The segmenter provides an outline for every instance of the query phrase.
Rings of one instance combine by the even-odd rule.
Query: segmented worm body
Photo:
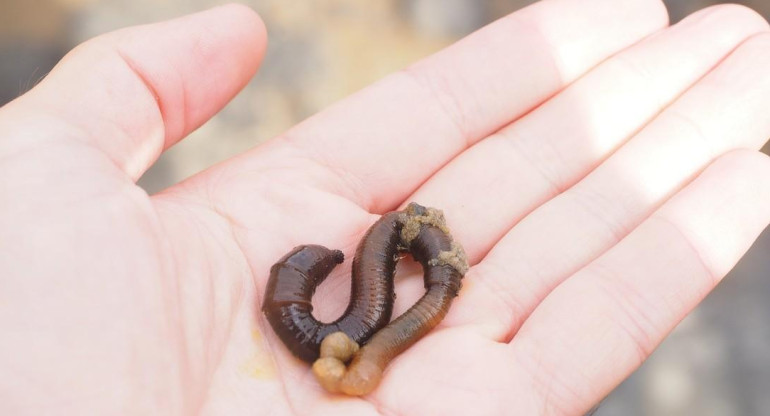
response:
[[[273,328],[294,355],[308,362],[315,360],[313,370],[320,383],[329,391],[355,395],[367,394],[377,386],[388,363],[432,329],[443,319],[460,288],[462,278],[468,267],[463,249],[451,239],[441,211],[412,203],[402,212],[397,211],[386,214],[370,228],[359,245],[353,262],[351,299],[348,307],[341,317],[332,323],[321,323],[312,316],[311,298],[317,286],[343,258],[341,251],[313,245],[297,247],[272,267],[262,310]],[[394,299],[393,280],[398,253],[406,250],[423,266],[426,294],[402,315],[389,324]],[[349,367],[344,365],[352,358]]]
[[[331,323],[321,323],[313,317],[311,299],[317,287],[328,275],[335,266],[343,262],[343,253],[338,250],[331,250],[319,245],[305,245],[297,247],[272,266],[262,309],[275,331],[294,355],[307,362],[311,363],[319,357],[320,344],[327,335],[336,332],[343,332],[358,344],[362,344],[390,321],[393,309],[394,289],[393,279],[398,251],[397,246],[401,226],[398,213],[389,213],[380,218],[367,232],[358,247],[352,265],[352,285],[349,305],[341,317]]]

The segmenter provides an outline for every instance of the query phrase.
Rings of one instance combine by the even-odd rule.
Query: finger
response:
[[[706,9],[692,15],[676,25],[625,50],[607,60],[536,110],[465,152],[436,174],[409,199],[444,209],[450,223],[460,225],[453,229],[458,240],[462,241],[472,262],[478,261],[521,218],[583,177],[689,87],[715,66],[738,45],[751,35],[768,29],[767,22],[755,12],[742,6],[724,5]]]
[[[736,151],[722,157],[617,245],[581,270],[551,293],[526,322],[510,345],[512,361],[524,364],[523,373],[540,392],[544,409],[573,408],[575,414],[588,409],[639,366],[677,323],[705,297],[746,251],[770,220],[770,184],[765,180],[770,174],[770,160],[760,152]]]
[[[751,37],[717,68],[663,112],[649,125],[578,184],[539,208],[520,222],[495,246],[468,280],[470,286],[458,309],[456,323],[474,322],[494,339],[505,339],[515,332],[528,315],[549,292],[568,276],[612,246],[719,155],[737,148],[758,149],[770,134],[770,120],[765,115],[770,102],[770,79],[767,75],[770,61],[770,33]],[[509,313],[499,314],[501,307],[511,308]],[[472,309],[471,305],[489,306]],[[490,296],[499,302],[489,302]]]
[[[491,24],[443,51],[381,81],[302,123],[278,140],[197,179],[204,180],[225,171],[229,176],[297,167],[305,174],[298,181],[312,184],[340,195],[373,212],[381,212],[394,208],[433,172],[472,143],[530,110],[609,55],[635,42],[666,24],[665,10],[659,0],[628,0],[621,5],[611,0],[552,0],[538,3]]]
[[[11,142],[4,143],[1,155],[20,152],[38,145],[41,141],[76,142],[97,148],[132,178],[137,179],[157,158],[162,151],[198,127],[224,106],[248,81],[256,71],[264,51],[266,38],[263,25],[254,12],[244,6],[228,5],[166,22],[120,30],[93,39],[72,50],[38,86],[0,111],[0,129]]]

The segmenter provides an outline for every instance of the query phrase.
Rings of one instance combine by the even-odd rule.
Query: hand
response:
[[[663,4],[653,0],[553,0],[541,2],[494,23],[449,48],[379,82],[289,130],[285,135],[151,197],[134,184],[160,153],[210,118],[253,76],[265,48],[266,34],[259,19],[243,6],[227,6],[169,22],[118,31],[87,42],[70,53],[40,85],[0,110],[0,357],[2,414],[169,414],[173,413],[357,415],[580,414],[595,405],[642,362],[662,339],[729,271],[770,219],[770,161],[756,151],[770,134],[770,39],[766,22],[745,7],[721,6],[701,11],[669,29]],[[443,324],[390,365],[378,390],[363,399],[330,396],[317,385],[306,364],[292,357],[274,335],[259,310],[270,265],[297,244],[314,243],[344,250],[349,258],[362,234],[379,215],[413,201],[443,209],[456,239],[464,245],[474,266]],[[349,281],[348,261],[321,288],[314,300],[320,318],[331,319],[345,308]],[[423,292],[420,270],[402,267],[395,314],[401,313]]]

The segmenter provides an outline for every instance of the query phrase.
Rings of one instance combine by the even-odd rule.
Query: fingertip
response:
[[[749,55],[751,60],[755,60],[753,63],[761,64],[765,62],[770,55],[770,32],[766,31],[754,34],[753,35],[745,39],[742,44],[738,47],[734,53],[735,55],[744,54]]]
[[[264,23],[252,9],[240,4],[229,4],[171,20],[117,30],[88,40],[70,51],[42,82],[24,96],[28,111],[39,111],[42,102],[47,110],[65,123],[76,127],[80,139],[100,149],[133,179],[137,178],[155,161],[162,151],[175,143],[200,126],[225,106],[251,79],[258,69],[266,49],[266,32]]]
[[[686,25],[690,23],[704,25],[711,28],[713,32],[719,35],[716,39],[721,39],[732,44],[736,39],[743,40],[755,34],[767,31],[769,27],[768,23],[759,13],[748,7],[735,4],[721,4],[708,7],[691,14],[683,19],[680,23]]]
[[[722,277],[732,268],[770,221],[770,182],[766,178],[770,177],[770,157],[757,151],[742,149],[737,149],[724,154],[711,163],[695,180],[660,209],[658,215],[675,224],[688,235],[691,241],[698,241],[698,251],[709,260],[709,265],[715,276]]]
[[[738,189],[745,187],[749,191],[757,191],[762,193],[768,197],[764,199],[770,200],[770,181],[764,179],[770,177],[770,156],[758,151],[746,149],[736,149],[721,156],[711,164],[707,170],[716,172],[715,174],[726,178],[730,178],[731,188]],[[760,179],[758,184],[754,182],[758,179]]]
[[[612,6],[636,11],[640,16],[644,16],[654,27],[664,28],[670,25],[670,17],[669,12],[664,0],[635,0],[633,3],[629,2],[622,4],[615,1],[609,2]]]
[[[169,31],[165,24],[180,23],[181,27],[176,28],[186,32],[186,36],[193,38],[194,43],[190,51],[197,54],[197,62],[206,65],[219,62],[234,70],[238,68],[241,72],[233,75],[248,80],[257,70],[266,50],[267,40],[266,26],[260,16],[252,9],[245,5],[237,3],[230,3],[196,13],[168,22],[159,24],[157,29]]]
[[[264,22],[252,9],[240,4],[227,4],[168,21],[117,31],[105,36],[157,96],[166,130],[165,149],[200,126],[216,113],[246,85],[258,70],[266,49],[266,32]]]
[[[703,10],[707,13],[703,18],[713,18],[723,22],[734,23],[745,28],[754,29],[754,31],[767,30],[770,26],[765,18],[759,13],[753,9],[744,5],[732,3],[720,4],[709,7]]]
[[[236,41],[240,41],[243,48],[253,52],[258,64],[264,55],[266,48],[268,36],[266,26],[260,15],[253,9],[243,4],[237,3],[229,3],[209,10],[212,12],[222,13],[222,21],[230,31],[230,35],[233,36]]]
[[[658,23],[661,27],[665,27],[670,26],[671,20],[668,8],[663,0],[653,0],[652,3],[654,3],[651,7],[653,15]]]

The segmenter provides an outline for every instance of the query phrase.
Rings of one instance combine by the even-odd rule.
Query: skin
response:
[[[162,152],[211,117],[250,79],[258,67],[267,37],[258,17],[242,6],[230,6],[169,22],[122,30],[91,41],[73,51],[33,90],[0,109],[0,366],[0,414],[315,414],[583,414],[628,376],[735,264],[770,220],[770,162],[756,151],[770,135],[770,38],[765,21],[747,9],[726,5],[702,11],[669,29],[663,4],[653,0],[547,0],[501,20],[453,46],[342,101],[290,130],[287,134],[151,197],[133,183]],[[439,327],[389,365],[378,390],[365,397],[340,399],[319,387],[306,364],[292,357],[272,334],[258,309],[271,264],[292,248],[310,240],[329,247],[353,247],[376,217],[411,200],[446,210],[455,240],[463,242],[472,265],[456,303]],[[346,302],[346,264],[319,289],[318,300],[340,312]],[[402,313],[424,290],[417,271],[404,270],[393,315]]]

